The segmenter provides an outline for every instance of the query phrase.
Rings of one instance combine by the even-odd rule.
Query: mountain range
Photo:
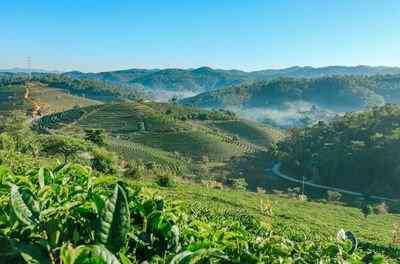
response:
[[[128,85],[137,86],[151,90],[186,91],[190,91],[199,93],[207,91],[216,90],[226,87],[255,81],[270,80],[279,77],[312,78],[339,75],[364,75],[368,76],[375,75],[400,74],[400,68],[381,66],[377,67],[367,66],[356,66],[352,67],[344,66],[332,66],[317,68],[307,66],[303,67],[296,66],[283,69],[275,69],[247,72],[239,70],[231,70],[213,69],[209,67],[202,67],[195,69],[133,69],[93,73],[85,73],[77,71],[67,72],[63,74],[76,79],[83,79],[98,80]]]

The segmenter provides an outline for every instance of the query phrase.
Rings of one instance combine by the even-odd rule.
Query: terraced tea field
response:
[[[255,146],[244,141],[238,140],[234,140],[232,137],[210,129],[198,122],[176,120],[174,117],[158,112],[159,109],[150,108],[151,104],[145,103],[119,103],[117,104],[110,104],[98,105],[74,109],[44,117],[38,122],[40,126],[48,128],[60,128],[66,125],[70,125],[74,124],[84,128],[97,128],[104,129],[114,137],[140,143],[145,146],[158,149],[169,152],[177,152],[187,157],[199,160],[206,156],[215,161],[223,161],[235,156],[239,156],[255,152]]]
[[[124,159],[129,160],[141,160],[145,162],[153,162],[162,166],[164,166],[173,171],[179,174],[188,170],[189,165],[187,161],[180,159],[169,152],[163,151],[159,149],[149,147],[142,144],[133,142],[133,141],[113,139],[110,144],[109,149],[114,152],[119,153]]]
[[[101,102],[78,96],[73,95],[68,93],[63,90],[55,88],[49,87],[45,85],[38,83],[34,83],[29,86],[30,94],[31,98],[36,102],[41,104],[45,106],[44,114],[48,114],[66,111],[73,108],[80,107],[85,107],[87,106],[101,104]]]
[[[0,87],[0,115],[5,114],[10,111],[15,110],[21,110],[26,111],[30,109],[30,105],[24,98],[25,91],[25,87],[20,85],[10,85],[8,86],[4,86]]]
[[[244,120],[229,120],[227,121],[220,121],[210,122],[210,127],[216,128],[228,134],[232,135],[236,135],[241,138],[246,140],[254,144],[262,146],[268,146],[271,144],[276,142],[284,137],[284,133],[276,128],[271,128],[252,121]]]

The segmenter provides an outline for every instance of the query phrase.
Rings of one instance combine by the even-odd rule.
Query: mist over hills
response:
[[[298,125],[299,121],[312,122],[329,119],[341,113],[361,110],[373,106],[378,106],[388,103],[400,103],[400,75],[346,76],[340,76],[336,76],[316,78],[280,78],[268,81],[262,81],[239,85],[215,91],[206,92],[193,97],[181,100],[182,105],[209,108],[226,108],[232,110],[243,116],[260,121],[267,121],[281,126]]]

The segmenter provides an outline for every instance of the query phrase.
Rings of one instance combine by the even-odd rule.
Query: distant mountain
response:
[[[337,113],[360,110],[370,106],[381,105],[388,103],[400,103],[400,75],[375,75],[373,76],[338,76],[315,78],[280,78],[268,81],[261,81],[203,93],[193,97],[182,99],[180,103],[187,106],[210,108],[226,108],[244,114],[249,118],[266,120],[277,119],[285,124],[293,123],[293,119],[299,120],[310,114],[314,120],[323,119],[328,116],[332,117]]]
[[[254,80],[249,73],[235,70],[217,70],[207,67],[203,67],[196,69],[139,69],[135,69],[107,72],[94,73],[68,72],[63,74],[73,78],[82,79],[99,80],[122,84],[126,84],[143,87],[152,90],[183,91],[201,92],[206,91],[220,89],[227,86],[239,84],[248,81]]]
[[[375,67],[371,66],[360,65],[358,66],[336,66],[318,67],[316,68],[308,66],[301,67],[297,66],[283,69],[276,69],[256,71],[251,73],[255,78],[262,79],[266,79],[280,77],[312,78],[315,78],[327,76],[333,76],[338,75],[342,76],[355,75],[363,75],[368,76],[375,75],[400,74],[400,67],[396,67],[378,66]]]
[[[0,69],[0,72],[5,73],[30,73],[28,72],[37,73],[62,73],[59,71],[54,70],[36,69],[18,68],[12,68],[8,69]]]
[[[185,91],[198,92],[202,92],[216,90],[229,86],[252,82],[256,81],[269,80],[280,77],[313,78],[338,75],[364,75],[368,76],[375,75],[400,74],[400,68],[396,67],[385,67],[357,66],[353,67],[339,66],[333,66],[317,68],[296,66],[296,67],[248,72],[237,70],[229,70],[213,69],[209,67],[202,67],[195,69],[133,69],[94,73],[84,73],[76,71],[63,73],[71,78],[107,81],[120,84],[127,84],[141,87],[151,90]]]

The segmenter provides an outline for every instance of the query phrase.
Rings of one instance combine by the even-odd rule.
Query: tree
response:
[[[108,151],[103,148],[95,148],[93,151],[93,158],[91,161],[92,163],[92,167],[98,171],[103,173],[110,174],[116,173],[117,169],[116,166],[117,162],[117,158],[115,154]]]
[[[60,135],[53,135],[42,138],[42,151],[50,155],[55,155],[59,154],[63,155],[64,159],[64,163],[67,163],[69,159],[74,156],[81,151],[86,151],[87,147],[84,141],[70,136]]]
[[[238,179],[233,179],[232,182],[232,188],[236,190],[245,191],[247,190],[248,184],[244,178],[236,178]]]
[[[335,202],[339,201],[340,200],[342,196],[339,192],[333,191],[328,190],[327,193],[327,197],[328,201]]]
[[[102,146],[106,145],[106,139],[107,139],[105,131],[102,129],[86,129],[85,132],[86,134],[85,139],[94,143],[100,146]]]

